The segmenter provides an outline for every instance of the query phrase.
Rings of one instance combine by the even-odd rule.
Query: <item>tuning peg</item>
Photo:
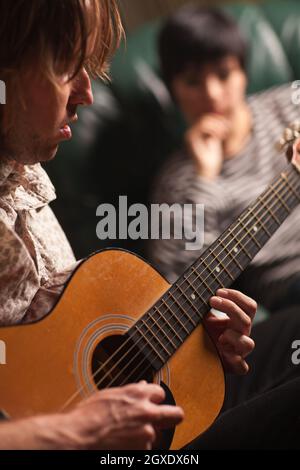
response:
[[[282,151],[289,144],[293,143],[296,139],[300,137],[300,121],[294,121],[290,126],[285,129],[280,140],[279,141],[276,145],[276,149],[280,151]]]

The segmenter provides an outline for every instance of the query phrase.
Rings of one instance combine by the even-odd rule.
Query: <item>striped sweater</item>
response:
[[[197,174],[193,160],[182,150],[173,155],[165,164],[155,182],[151,203],[185,203],[204,204],[205,238],[205,248],[213,242],[266,187],[280,172],[286,165],[286,158],[276,150],[275,145],[287,125],[300,118],[300,107],[292,103],[293,90],[289,84],[253,95],[247,99],[253,116],[253,124],[252,135],[242,151],[232,159],[225,160],[220,175],[213,181],[205,180]],[[269,308],[275,308],[278,301],[285,295],[290,284],[300,273],[300,207],[297,207],[255,258],[242,276],[242,290]],[[196,258],[200,256],[201,252],[185,250],[186,240],[150,240],[148,247],[149,259],[170,282],[174,282]]]

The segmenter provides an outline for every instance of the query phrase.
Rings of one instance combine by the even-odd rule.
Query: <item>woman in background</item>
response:
[[[161,32],[159,40],[159,52],[163,77],[187,124],[187,129],[182,147],[166,162],[156,182],[151,203],[185,203],[204,204],[205,234],[205,248],[213,242],[266,187],[286,165],[286,159],[276,151],[275,145],[284,128],[300,116],[299,109],[291,102],[291,89],[288,84],[246,98],[247,78],[246,67],[247,45],[235,21],[219,9],[193,6],[180,10],[168,19]],[[300,254],[300,208],[298,208],[260,252],[238,281],[238,287],[273,311],[284,305],[297,303],[300,299],[299,278]],[[151,260],[170,282],[174,282],[199,255],[199,251],[185,251],[185,240],[152,240],[149,253]]]

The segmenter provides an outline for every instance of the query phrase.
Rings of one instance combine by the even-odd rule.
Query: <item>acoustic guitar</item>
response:
[[[300,201],[300,138],[300,125],[296,124],[287,134],[291,163],[273,182],[201,256],[172,286],[159,273],[139,257],[123,250],[109,249],[93,255],[82,263],[73,275],[53,311],[43,319],[33,324],[0,328],[0,407],[6,417],[19,418],[35,414],[65,411],[98,389],[119,386],[145,379],[162,385],[166,392],[166,403],[180,405],[185,411],[185,420],[175,428],[164,431],[159,448],[178,449],[190,442],[210,426],[217,416],[223,403],[225,385],[222,365],[214,345],[203,327],[203,318],[210,311],[209,300],[220,287],[229,287],[245,268]]]

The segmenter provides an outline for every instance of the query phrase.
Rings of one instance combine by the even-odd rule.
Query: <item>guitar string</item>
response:
[[[202,272],[198,278],[197,277],[195,281],[199,280],[201,275],[202,274],[203,274]],[[275,207],[273,206],[276,205],[277,202],[275,200],[275,205],[274,203],[271,207],[271,208]],[[203,284],[203,280],[200,280],[200,286],[199,287]],[[269,216],[268,221],[272,219],[272,217],[270,217]],[[170,306],[168,306],[169,308],[173,306],[174,304],[174,303]],[[210,275],[206,278],[207,280],[210,276]],[[240,240],[243,241],[243,240],[245,237]],[[280,210],[282,207],[283,206],[280,206]],[[230,260],[230,264],[232,261],[233,260]],[[106,377],[101,378],[103,379]],[[111,372],[111,371],[112,370],[108,371]],[[122,360],[124,359],[123,357]],[[251,241],[250,239],[249,241]],[[182,313],[181,311],[180,313]],[[137,344],[136,342],[135,344]],[[227,257],[227,256],[226,255],[226,257]],[[226,258],[225,257],[225,259],[226,259]],[[223,259],[223,261],[224,261],[224,260]],[[227,266],[228,266],[228,265],[227,264]],[[197,289],[197,288],[196,287],[196,289]],[[204,291],[205,293],[205,290]],[[202,293],[203,295],[203,292]],[[153,336],[154,336],[154,335],[153,334]],[[125,344],[126,344],[126,343],[125,342]],[[133,345],[133,347],[134,347],[134,346]],[[132,349],[132,348],[131,347],[131,349]],[[120,362],[120,361],[119,360],[119,362]],[[128,367],[128,364],[127,365]],[[97,371],[97,373],[98,373],[98,372]],[[98,385],[98,384],[97,383],[97,385]],[[99,383],[99,385],[100,385],[100,384]]]
[[[114,355],[107,361],[106,360],[106,364],[110,361],[109,360],[111,360],[113,357],[117,352],[115,352]],[[122,344],[123,348],[126,344],[126,343],[123,345]],[[104,364],[103,366],[102,364],[102,368],[106,365]],[[95,376],[98,372],[98,371],[96,371]],[[99,372],[100,372],[101,368],[100,367]],[[69,402],[70,401],[66,402],[69,403]],[[80,393],[80,390],[79,391]]]
[[[149,355],[144,357],[142,362],[136,366],[136,368],[132,370],[130,374],[126,377],[126,381],[124,381],[120,384],[117,385],[121,386],[125,384],[128,379],[130,379],[130,376],[134,374],[143,364],[148,359],[151,354],[151,352]],[[136,380],[138,380],[143,377],[143,376],[148,369],[152,369],[151,363],[146,369],[144,369],[142,373],[138,376]],[[118,375],[114,377],[113,381],[107,386],[112,386],[113,382],[118,379],[120,375],[125,371],[123,370],[124,371],[120,371]],[[133,361],[136,357],[126,364],[126,370],[128,367]],[[98,388],[101,382],[96,384]],[[200,287],[202,283],[200,280]],[[272,218],[270,217],[268,220],[269,220]],[[146,363],[149,364],[149,362]]]
[[[173,305],[168,305],[168,307],[172,307],[175,303],[171,304]],[[199,274],[199,279],[200,277],[203,273],[204,272],[200,273]],[[228,257],[229,256],[226,256],[223,261]],[[203,283],[203,278],[202,280],[201,278],[201,283]],[[211,276],[209,276],[205,279],[204,280],[209,279],[207,278]],[[273,209],[274,204],[272,207]],[[271,219],[270,217],[269,221]],[[241,242],[243,240],[242,238]],[[109,362],[109,361],[110,360],[106,361]],[[280,208],[281,208],[281,207],[280,206]],[[244,236],[244,238],[245,238],[245,237]],[[227,246],[228,246],[228,245],[227,244]],[[197,280],[197,279],[196,278],[196,280]],[[182,285],[182,284],[181,283],[181,285]],[[204,292],[205,292],[205,291],[204,290]],[[200,296],[200,295],[199,294],[199,296]],[[151,310],[151,309],[150,308],[150,310]],[[126,344],[126,343],[125,342],[125,344]],[[106,365],[106,364],[105,363],[105,365]]]
[[[127,340],[121,347],[118,351],[114,351],[116,352],[107,360],[105,364],[101,364],[103,365],[97,370],[93,376],[93,377],[101,371],[101,368],[104,368],[113,358],[119,351],[120,353],[121,348],[124,347],[129,340]],[[65,408],[69,403],[72,398],[73,400],[73,395],[64,406],[63,408]],[[77,397],[77,393],[80,393],[83,388],[82,386],[75,394]],[[257,204],[258,206],[259,202],[258,200],[257,203],[255,205],[252,209],[254,209]],[[284,183],[284,181],[280,181],[279,179],[279,183]],[[267,192],[269,192],[269,190],[272,192],[271,188],[269,188]],[[267,195],[268,194],[263,195],[266,197]],[[272,217],[268,219],[270,220]],[[140,340],[142,339],[141,337]],[[291,184],[293,184],[292,182]],[[276,189],[278,189],[277,187]],[[245,215],[247,215],[246,213]],[[272,207],[273,209],[273,206]]]
[[[269,198],[269,196],[274,196],[274,190],[281,190],[282,187],[284,187],[286,182],[280,179],[275,182],[275,188],[273,185],[273,188],[269,187],[265,193],[261,198]],[[112,360],[114,356],[124,348],[129,341],[129,338],[118,350],[114,352],[112,356],[103,364],[101,366],[93,375],[94,377]],[[70,398],[63,407],[63,409],[71,403],[83,389],[82,385],[81,388],[77,391]],[[240,225],[240,222],[245,220],[249,215],[249,211],[247,211],[236,225],[237,226],[232,227],[232,232],[237,228],[235,227]],[[253,217],[248,219],[246,222],[246,228],[250,222],[253,222],[255,218],[258,219],[259,213]],[[261,204],[261,200],[257,200],[255,204],[251,208],[253,211],[257,206]],[[279,202],[276,199],[275,202],[269,209],[271,209]],[[191,276],[189,275],[182,283],[177,285],[182,286],[186,280]],[[222,262],[233,252],[228,252]],[[231,236],[227,234],[223,241],[224,242]],[[244,229],[242,228],[235,236],[237,237]],[[199,279],[205,270],[205,268],[199,275]],[[232,242],[232,238],[230,243],[223,248],[225,249]],[[268,201],[264,201],[266,206],[268,205]],[[175,303],[175,301],[172,305],[168,306],[168,308],[172,307]],[[295,181],[291,181],[290,184],[293,185]],[[272,216],[267,219],[267,221],[271,220]],[[200,281],[200,287],[202,283],[203,285],[203,281],[204,280]],[[242,242],[245,237],[244,237],[239,241]],[[260,207],[260,209],[265,209],[264,207]],[[203,259],[207,260],[209,256]],[[136,343],[131,349],[138,344]],[[289,192],[289,188],[287,188],[287,192]],[[282,209],[282,205],[278,208]],[[205,280],[211,276],[209,275]],[[96,386],[101,385],[97,383]],[[197,281],[198,277],[194,280]],[[105,376],[101,379],[104,380]],[[295,171],[294,175],[295,177],[296,173]],[[230,263],[233,261],[231,259]],[[142,339],[140,337],[140,342]],[[127,354],[131,351],[129,350]],[[117,365],[115,363],[115,368]],[[112,369],[111,368],[110,373]],[[279,188],[278,186],[279,183]],[[205,292],[206,288],[204,291]]]

